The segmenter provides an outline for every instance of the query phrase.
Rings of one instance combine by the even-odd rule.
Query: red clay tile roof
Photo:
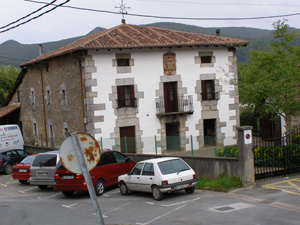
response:
[[[0,108],[0,118],[1,118],[18,109],[19,107],[20,109],[20,105],[18,104],[12,104],[14,105],[10,105]]]
[[[103,49],[145,48],[158,47],[192,46],[244,46],[248,45],[248,41],[247,41],[219,36],[206,35],[172,30],[146,26],[122,24],[115,27],[90,36],[84,37],[72,43],[27,62],[21,65],[21,67],[44,60],[80,50]]]

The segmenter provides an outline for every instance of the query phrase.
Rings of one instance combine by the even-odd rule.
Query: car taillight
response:
[[[168,185],[168,181],[167,180],[163,180],[165,181],[162,181],[162,185]]]
[[[83,177],[84,176],[80,174],[76,174],[75,179],[82,179]]]
[[[193,177],[193,179],[196,179],[196,174],[194,174]]]
[[[0,165],[4,164],[3,163],[0,159]]]
[[[55,174],[54,177],[55,180],[59,180],[60,178],[59,174]]]

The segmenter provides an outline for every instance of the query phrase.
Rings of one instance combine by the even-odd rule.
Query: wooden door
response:
[[[178,108],[177,91],[177,82],[165,82],[164,85],[164,94],[165,112],[167,113],[174,112],[178,112]]]
[[[128,127],[120,127],[120,131],[121,147],[121,152],[128,153],[136,153],[136,149],[135,132],[135,128],[134,126],[130,126]]]
[[[167,151],[169,152],[180,151],[180,142],[179,127],[179,123],[166,123],[166,131]]]

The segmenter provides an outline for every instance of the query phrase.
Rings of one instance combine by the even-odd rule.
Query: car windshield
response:
[[[25,158],[19,163],[27,164],[31,164],[35,156],[29,156]]]
[[[158,163],[158,165],[162,174],[165,175],[174,173],[178,173],[182,171],[189,170],[190,170],[189,166],[180,159],[176,159],[172,160],[165,161]]]

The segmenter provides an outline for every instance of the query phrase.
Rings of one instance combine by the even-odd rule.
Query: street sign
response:
[[[86,183],[94,208],[99,225],[104,225],[104,221],[101,212],[99,204],[97,200],[94,188],[89,172],[89,170],[93,169],[98,163],[100,159],[101,152],[98,143],[94,138],[89,135],[82,133],[77,133],[75,132],[63,142],[59,150],[60,159],[65,168],[70,171],[74,173],[83,173]]]
[[[100,159],[101,153],[99,145],[97,141],[91,136],[87,134],[81,133],[77,133],[78,140],[85,160],[88,171],[89,171],[95,167],[98,163]],[[82,174],[81,165],[80,167],[79,161],[76,154],[71,135],[61,144],[59,151],[59,154],[61,162],[66,169],[74,173]]]

